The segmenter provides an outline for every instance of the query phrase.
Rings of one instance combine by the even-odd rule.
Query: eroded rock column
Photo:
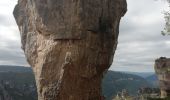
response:
[[[121,18],[125,13],[127,9],[127,5],[125,0],[18,0],[18,4],[16,6],[14,10],[14,15],[21,34],[22,46],[26,56],[27,60],[32,67],[35,74],[36,81],[39,100],[104,100],[101,94],[101,82],[104,72],[109,68],[112,63],[113,57],[116,49],[119,30],[119,23]]]
[[[159,80],[159,82],[161,93],[161,98],[166,98],[164,97],[170,96],[170,58],[160,57],[162,58],[157,59],[155,62],[155,70]]]

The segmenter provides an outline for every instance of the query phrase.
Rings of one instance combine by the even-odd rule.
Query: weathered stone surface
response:
[[[162,58],[157,59],[155,62],[155,70],[159,80],[160,87],[161,93],[161,97],[164,98],[168,96],[170,96],[170,58],[160,57]]]
[[[103,97],[101,95],[101,81],[103,74],[110,67],[116,49],[119,30],[119,24],[121,17],[126,13],[127,7],[126,0],[18,0],[18,4],[16,6],[14,10],[14,16],[18,25],[21,34],[22,46],[29,64],[31,65],[35,74],[36,82],[38,89],[38,99],[41,100],[103,100]]]

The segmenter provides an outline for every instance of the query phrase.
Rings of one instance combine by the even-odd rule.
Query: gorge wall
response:
[[[166,98],[164,97],[170,96],[170,58],[160,57],[162,58],[157,59],[155,62],[155,70],[159,80],[159,82],[161,93],[161,98]]]
[[[16,6],[14,10],[14,16],[20,31],[21,36],[22,48],[24,50],[27,60],[32,67],[34,72],[37,86],[38,96],[38,100],[104,100],[104,98],[101,94],[101,82],[104,72],[106,72],[112,63],[114,54],[118,43],[119,25],[120,20],[127,10],[126,0],[18,0],[18,4]]]

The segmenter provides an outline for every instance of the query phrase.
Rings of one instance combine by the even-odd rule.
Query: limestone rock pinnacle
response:
[[[126,0],[18,0],[18,4],[16,6],[14,10],[14,16],[20,31],[21,36],[22,48],[24,50],[27,60],[32,67],[35,75],[36,82],[39,100],[105,100],[101,94],[101,82],[104,72],[109,68],[112,63],[113,57],[117,46],[117,42],[119,30],[119,24],[121,17],[126,13],[127,7]]]
[[[160,89],[161,91],[161,98],[166,98],[164,97],[170,96],[170,58],[162,57],[161,57],[155,61],[155,70],[159,80]]]

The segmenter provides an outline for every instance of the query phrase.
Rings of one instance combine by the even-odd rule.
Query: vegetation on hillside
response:
[[[139,88],[144,87],[152,87],[152,85],[147,81],[143,78],[142,77],[130,74],[122,73],[120,72],[108,71],[103,80],[102,87],[104,96],[106,97],[106,100],[112,100],[110,99],[114,97],[113,96],[117,95],[116,94],[124,89],[127,89],[130,95],[137,95],[137,92]]]
[[[13,100],[37,100],[37,94],[36,89],[34,76],[32,70],[31,72],[31,68],[20,67],[16,67],[16,66],[11,68],[11,66],[4,67],[0,66],[0,80],[3,80],[4,84],[5,84],[6,90],[9,94],[11,96],[15,99]],[[104,77],[102,84],[103,94],[106,98],[106,100],[111,100],[116,94],[124,89],[127,89],[130,95],[136,95],[139,88],[144,87],[150,87],[152,86],[148,81],[141,77],[136,75],[128,74],[120,72],[108,71],[106,75]]]

